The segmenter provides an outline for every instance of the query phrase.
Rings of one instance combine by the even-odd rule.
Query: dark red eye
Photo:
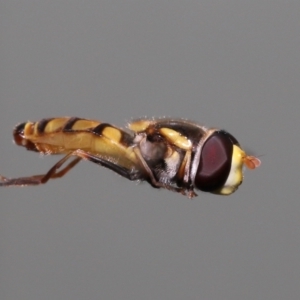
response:
[[[231,167],[231,163],[233,150],[233,144],[238,145],[237,140],[230,134],[222,130],[223,131],[217,131],[211,135],[202,147],[199,165],[196,173],[195,180],[195,187],[200,190],[205,191],[212,192],[217,190],[221,188],[225,183],[229,175]]]

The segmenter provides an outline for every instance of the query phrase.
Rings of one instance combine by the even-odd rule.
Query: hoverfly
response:
[[[194,189],[222,195],[227,195],[233,193],[243,181],[243,164],[250,169],[256,169],[261,163],[258,158],[246,154],[234,137],[226,131],[214,128],[208,128],[192,122],[180,119],[140,119],[129,123],[127,131],[106,123],[73,117],[45,119],[38,122],[27,122],[17,125],[13,132],[15,143],[29,150],[38,152],[42,154],[65,154],[46,174],[9,179],[0,175],[0,186],[23,186],[44,184],[50,179],[62,177],[82,159],[91,161],[112,170],[129,180],[146,181],[156,188],[163,188],[186,195],[190,198],[197,196]]]

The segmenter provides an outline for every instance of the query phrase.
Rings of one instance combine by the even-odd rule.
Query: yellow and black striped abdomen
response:
[[[110,156],[115,152],[125,151],[132,144],[133,136],[128,133],[109,124],[103,123],[97,121],[82,119],[74,117],[70,118],[64,117],[62,118],[44,119],[38,122],[29,122],[23,123],[17,126],[14,131],[14,137],[16,144],[26,147],[29,150],[35,151],[46,154],[56,154],[65,153],[79,149],[85,150],[103,156],[107,155]]]
[[[87,130],[96,126],[100,124],[99,122],[83,120],[84,119],[72,118],[65,117],[63,118],[55,118],[43,119],[38,122],[27,122],[17,125],[13,133],[16,144],[25,147],[29,150],[45,153],[51,153],[53,154],[62,152],[62,148],[64,148],[64,144],[62,140],[62,133],[67,132],[74,132],[79,128],[82,130]],[[75,126],[76,123],[78,123],[76,127]]]

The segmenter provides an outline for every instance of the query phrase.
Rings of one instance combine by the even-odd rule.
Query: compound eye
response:
[[[224,131],[215,131],[207,140],[202,147],[199,165],[196,173],[195,180],[195,187],[200,190],[204,191],[213,192],[223,187],[230,173],[233,150],[233,145],[238,145],[237,140],[230,134]]]

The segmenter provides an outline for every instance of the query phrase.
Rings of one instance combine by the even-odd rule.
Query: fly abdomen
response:
[[[27,122],[16,126],[13,135],[17,145],[23,146],[29,150],[39,152],[45,154],[56,154],[65,153],[79,149],[89,150],[94,153],[99,153],[99,155],[111,155],[111,152],[116,152],[116,149],[124,149],[121,151],[126,151],[126,149],[132,145],[133,139],[133,135],[112,125],[106,123],[102,123],[98,121],[88,120],[75,117],[64,117],[60,118],[55,118],[43,119],[37,122]]]
[[[100,124],[100,122],[82,119],[74,117],[71,118],[67,117],[60,118],[53,118],[43,119],[37,122],[28,122],[22,123],[16,126],[13,132],[14,140],[17,145],[23,146],[29,150],[44,153],[52,153],[52,154],[64,152],[63,150],[65,147],[65,140],[64,135],[67,135],[69,133],[85,132],[91,129]]]

